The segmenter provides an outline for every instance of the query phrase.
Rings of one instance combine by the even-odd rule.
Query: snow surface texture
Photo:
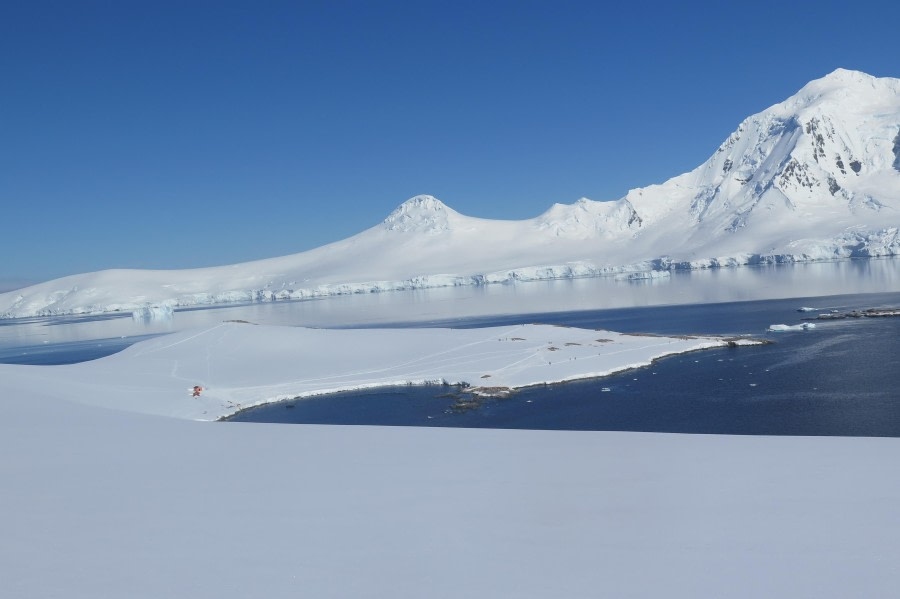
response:
[[[477,329],[386,329],[334,330],[224,323],[217,326],[185,331],[136,344],[113,356],[69,366],[32,367],[0,364],[0,394],[11,380],[21,387],[48,387],[47,394],[62,399],[137,412],[211,421],[248,407],[274,401],[346,390],[405,384],[469,384],[475,387],[517,388],[532,385],[601,376],[644,365],[661,356],[726,345],[726,341],[717,337],[680,338],[625,334],[545,325],[524,325]],[[205,388],[200,398],[189,397],[193,385]],[[739,342],[754,343],[750,338]]]
[[[805,86],[796,95],[745,120],[702,166],[661,184],[633,190],[616,202],[599,202],[582,199],[571,205],[554,204],[545,214],[525,221],[493,221],[463,216],[431,196],[417,196],[402,204],[382,223],[351,238],[295,255],[221,267],[173,271],[111,270],[71,276],[0,295],[0,316],[10,317],[137,310],[158,305],[184,306],[241,301],[266,301],[417,288],[484,284],[510,281],[582,277],[625,273],[893,255],[900,254],[900,80],[840,69]]]
[[[223,408],[217,390],[235,393],[257,388],[257,398],[279,391],[258,386],[287,384],[309,356],[342,348],[353,363],[358,342],[393,356],[364,366],[371,371],[393,363],[393,373],[320,371],[329,382],[437,376],[437,370],[476,372],[505,365],[511,382],[521,375],[507,358],[492,357],[491,350],[583,338],[585,349],[599,333],[546,327],[454,332],[452,345],[441,331],[426,331],[410,354],[394,345],[393,332],[291,331],[233,324],[142,342],[120,355],[74,366],[0,368],[0,510],[4,538],[0,546],[0,585],[4,598],[64,597],[74,599],[102,597],[220,599],[244,597],[420,598],[675,597],[892,597],[900,583],[900,478],[893,475],[900,452],[900,439],[775,437],[317,426],[194,422],[125,411],[133,409],[192,417],[200,405],[212,412]],[[191,399],[186,388],[211,376],[209,395]],[[307,345],[307,352],[278,358],[300,341]],[[624,347],[665,340],[634,337]],[[464,356],[481,353],[479,365],[463,363]],[[620,355],[619,365],[642,358]]]

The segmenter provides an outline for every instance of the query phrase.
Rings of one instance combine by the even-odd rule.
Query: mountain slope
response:
[[[430,196],[418,196],[405,202],[378,225],[355,236],[300,254],[221,267],[171,271],[114,270],[71,276],[0,295],[0,314],[5,317],[132,310],[151,305],[183,306],[234,301],[259,301],[397,289],[595,275],[636,270],[686,268],[900,254],[900,80],[840,69],[810,83],[789,99],[748,118],[699,168],[658,185],[633,190],[616,202],[598,202],[582,199],[570,205],[557,204],[536,218],[520,221],[483,220],[462,215]]]
[[[840,69],[821,79],[811,82],[791,98],[745,120],[701,167],[661,185],[632,191],[626,196],[649,223],[671,218],[673,228],[679,229],[681,243],[672,238],[666,245],[674,255],[711,257],[740,251],[796,259],[896,253],[896,231],[885,234],[894,241],[883,248],[880,243],[869,243],[866,232],[884,236],[885,223],[896,228],[900,203],[900,171],[895,164],[900,133],[900,79],[878,79],[862,73]]]

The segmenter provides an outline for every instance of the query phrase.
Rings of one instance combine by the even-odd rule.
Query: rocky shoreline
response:
[[[825,313],[821,313],[815,316],[803,318],[804,321],[823,320],[838,320],[854,318],[867,318],[896,317],[900,316],[900,307],[893,307],[889,308],[870,308],[862,310],[854,310],[845,312],[833,311]]]

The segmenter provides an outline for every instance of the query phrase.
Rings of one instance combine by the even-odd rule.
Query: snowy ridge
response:
[[[628,200],[624,199],[614,202],[597,202],[582,197],[572,205],[555,204],[546,212],[535,220],[535,226],[539,231],[548,232],[555,236],[573,239],[590,239],[596,237],[616,238],[624,234],[636,232],[642,224],[642,220]]]
[[[380,224],[347,239],[295,255],[214,268],[171,271],[112,270],[67,277],[0,295],[0,318],[119,311],[132,312],[160,306],[175,307],[241,301],[269,301],[397,290],[533,280],[614,275],[625,273],[900,255],[900,80],[840,69],[805,86],[794,96],[744,120],[707,161],[694,170],[657,185],[632,190],[616,202],[598,202],[583,198],[572,204],[556,204],[536,218],[518,221],[478,219],[460,214],[433,197],[421,194],[403,203]]]

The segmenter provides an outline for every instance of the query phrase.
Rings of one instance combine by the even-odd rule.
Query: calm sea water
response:
[[[900,319],[860,319],[819,323],[815,330],[766,335],[769,324],[796,324],[804,316],[796,308],[845,309],[900,305],[900,259],[677,273],[667,280],[640,283],[595,279],[403,292],[181,311],[168,321],[134,320],[128,315],[0,320],[0,363],[52,365],[79,362],[109,355],[143,339],[193,327],[208,326],[230,319],[291,326],[365,326],[470,327],[532,322],[661,334],[760,334],[778,342],[769,346],[715,350],[665,359],[648,368],[604,379],[521,390],[506,399],[488,399],[469,409],[457,409],[459,390],[451,387],[406,387],[338,394],[266,406],[238,414],[234,421],[593,430],[620,430],[712,433],[900,436]]]
[[[504,399],[486,399],[474,407],[459,410],[456,387],[399,387],[333,395],[268,405],[241,412],[231,420],[258,422],[507,428],[570,430],[608,430],[730,434],[900,436],[900,318],[875,318],[820,322],[814,330],[765,334],[776,344],[699,352],[662,359],[652,366],[597,380],[550,385],[521,390]],[[762,333],[769,324],[800,322],[799,303],[791,299],[709,305],[648,308],[480,319],[467,325],[478,326],[518,322],[548,322],[583,327],[663,333]],[[819,298],[815,307],[842,308],[900,305],[900,293]]]
[[[541,314],[545,322],[555,314],[673,305],[705,305],[773,299],[828,296],[852,293],[900,292],[900,258],[819,263],[674,272],[669,278],[632,282],[609,277],[404,291],[343,296],[315,300],[249,304],[177,311],[171,320],[134,320],[130,314],[93,317],[35,318],[0,321],[0,362],[45,363],[37,354],[63,362],[97,358],[122,349],[136,339],[198,327],[212,326],[228,319],[242,319],[261,324],[324,327],[419,326],[451,325],[467,326],[503,315]]]

